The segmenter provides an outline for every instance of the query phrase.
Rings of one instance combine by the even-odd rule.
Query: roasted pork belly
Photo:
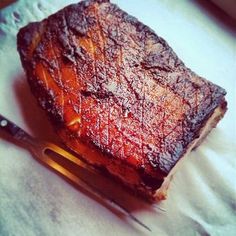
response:
[[[20,30],[17,36],[18,49],[32,92],[40,105],[47,113],[55,130],[65,144],[89,163],[106,171],[130,188],[149,199],[166,199],[166,191],[172,176],[184,157],[204,138],[223,116],[226,110],[225,90],[218,86],[198,76],[184,65],[167,43],[147,26],[106,0],[88,0],[67,7],[40,22],[31,23]]]

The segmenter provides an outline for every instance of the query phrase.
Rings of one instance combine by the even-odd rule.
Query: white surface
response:
[[[170,44],[187,66],[200,75],[224,87],[227,91],[228,111],[225,117],[202,145],[190,155],[185,164],[175,176],[170,188],[168,199],[160,204],[165,212],[148,208],[137,210],[133,213],[151,227],[153,233],[147,233],[129,221],[118,217],[106,208],[74,188],[33,160],[28,152],[9,142],[4,135],[0,135],[0,235],[91,235],[228,235],[236,235],[236,114],[235,110],[236,102],[236,30],[229,29],[224,23],[213,17],[207,9],[193,1],[149,0],[145,1],[131,0],[116,0],[119,6],[152,28]],[[38,0],[34,1],[26,0],[21,0],[9,7],[0,11],[0,112],[37,137],[54,141],[55,137],[45,116],[37,106],[27,86],[16,48],[16,34],[19,28],[29,22],[41,19],[73,1],[58,0],[54,1]]]

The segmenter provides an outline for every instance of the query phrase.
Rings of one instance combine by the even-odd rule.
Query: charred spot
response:
[[[159,179],[159,181],[157,178],[150,176],[152,175],[145,174],[144,172],[141,174],[143,183],[147,186],[153,188],[151,189],[156,189],[160,188],[163,182],[164,178],[163,179]]]
[[[176,163],[173,159],[173,155],[170,151],[166,151],[166,152],[159,153],[159,167],[163,172],[168,173],[169,173],[172,168],[175,164]]]
[[[147,158],[149,162],[149,163],[154,169],[158,169],[160,164],[159,161],[160,158],[159,157],[157,153],[152,152],[148,152],[147,154]]]
[[[159,71],[170,72],[174,69],[170,66],[169,61],[169,53],[165,52],[159,54],[154,52],[147,55],[140,64],[141,64],[144,69],[154,69],[154,68],[158,70]]]
[[[71,48],[69,48],[63,52],[62,55],[63,61],[66,63],[74,63],[75,61],[74,54],[74,50]]]
[[[75,55],[76,57],[81,59],[84,60],[86,59],[86,50],[81,47],[78,47],[78,45],[75,49]]]
[[[81,3],[83,4],[76,4],[71,6],[66,9],[66,13],[65,15],[68,27],[74,34],[81,37],[86,35],[89,28],[94,26],[96,23],[96,18],[89,13],[91,12],[87,12],[86,14],[86,9],[89,5],[89,3],[83,2]],[[79,21],[79,25],[78,23]]]

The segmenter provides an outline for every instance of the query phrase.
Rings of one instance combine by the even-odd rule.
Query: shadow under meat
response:
[[[40,139],[58,143],[59,141],[58,137],[56,136],[50,123],[45,113],[39,106],[35,98],[32,94],[30,90],[30,88],[27,82],[26,76],[22,73],[15,78],[14,82],[13,87],[18,105],[20,107],[21,113],[27,126],[29,129],[32,136],[37,138]]]
[[[107,176],[102,174],[100,175],[95,175],[88,171],[64,160],[59,158],[56,154],[52,154],[51,158],[59,163],[64,167],[68,169],[72,173],[80,178],[84,179],[97,189],[116,202],[117,202],[131,213],[139,211],[148,211],[153,213],[157,213],[156,212],[152,205],[141,199],[137,197],[129,191],[124,190],[123,186]],[[59,140],[59,139],[55,134],[46,116],[46,115],[38,105],[35,98],[31,93],[29,86],[26,79],[25,75],[21,74],[22,75],[17,76],[13,85],[16,97],[23,117],[26,123],[30,130],[31,135],[38,139],[52,142],[58,144],[64,148],[68,150]],[[128,217],[120,211],[113,207],[113,204],[109,204],[109,201],[103,200],[90,193],[85,189],[84,189],[70,181],[66,176],[64,176],[46,165],[37,158],[35,156],[34,159],[38,161],[45,166],[61,177],[70,184],[77,189],[98,202],[110,210],[116,215],[121,218]],[[14,139],[5,134],[1,134],[1,137],[12,143],[21,147],[28,148],[21,144],[22,143],[17,143]]]

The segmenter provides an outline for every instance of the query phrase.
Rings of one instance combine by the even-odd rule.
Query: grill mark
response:
[[[108,143],[104,144],[108,146],[111,145],[110,134],[111,118],[111,114],[110,97],[109,97],[106,104],[107,104],[106,110],[108,108],[108,109],[107,126],[106,138],[107,142]],[[99,19],[98,12],[98,8],[96,12],[96,13],[98,25],[99,31],[99,35],[102,40],[101,39],[102,45],[102,51],[103,61],[104,65],[105,65],[106,62],[105,61],[106,56],[105,55],[105,37],[103,32],[101,23]],[[106,67],[104,66],[104,71],[106,76],[107,72]],[[108,16],[106,14],[105,19],[105,21]]]
[[[144,136],[143,138],[144,134],[144,109],[145,93],[145,77],[146,75],[144,71],[143,75],[142,88],[142,101],[141,108],[142,106],[141,110],[142,108],[141,115],[141,153],[143,157],[144,155]]]
[[[72,47],[71,43],[70,45],[71,39],[70,41],[71,38],[69,30],[68,23],[66,18],[66,14],[64,11],[63,16],[63,20],[65,23],[65,30],[66,36],[68,40],[70,46]],[[64,87],[62,90],[64,94]],[[74,61],[73,59],[73,65],[74,63],[75,59]]]
[[[45,83],[46,90],[48,90],[49,89],[48,84],[48,83],[44,69],[44,67],[42,71],[44,81]]]
[[[132,84],[130,80],[128,75],[127,77],[125,72],[127,71],[124,71],[124,76],[123,76],[125,80],[125,82],[126,82],[131,93],[132,95],[132,93],[134,94],[136,99],[139,100],[139,96],[140,97],[138,93],[132,85]],[[129,38],[132,36],[129,35],[125,35]],[[122,45],[119,45],[120,48],[122,48]],[[129,65],[126,67],[129,68]],[[131,40],[133,40],[132,38]],[[132,71],[131,73],[133,73]]]
[[[182,140],[185,140],[185,134],[186,136],[185,131],[184,124],[184,120],[182,119],[181,123],[182,129],[182,133],[181,131],[182,135]],[[186,93],[186,88],[187,84],[185,82],[184,84],[184,90],[183,88],[184,93],[182,97],[181,96],[182,101],[185,101]],[[181,108],[182,114],[184,114],[183,108],[184,109],[182,105]],[[183,103],[184,105],[184,102]]]
[[[107,146],[111,145],[110,144],[110,117],[111,119],[110,114],[111,116],[110,111],[111,113],[110,106],[110,97],[108,100],[108,121],[107,128],[108,126],[107,131]]]
[[[198,112],[198,88],[195,94],[195,114],[199,113]]]
[[[130,80],[124,75],[125,76],[123,76],[127,84],[129,89],[130,89],[131,94],[134,94],[136,98],[137,99],[139,100],[140,98],[140,96],[133,86]],[[124,133],[121,137],[122,137],[122,145],[123,147],[122,154],[124,154],[124,138],[125,138],[132,143],[138,144],[137,145],[137,147],[142,149],[142,153],[144,152],[143,148],[144,144],[142,144],[142,143],[143,138],[141,134],[140,140],[141,138],[141,142],[140,143],[137,143],[132,140],[128,139],[127,136],[126,137]],[[121,62],[123,57],[122,46],[123,45],[119,45],[119,53],[118,61],[120,58],[120,62],[117,65],[117,72],[119,78],[122,75],[120,74]],[[148,130],[148,128],[144,123],[142,119],[141,120],[141,128],[143,133],[143,128],[145,125]],[[135,118],[139,123],[140,121],[140,120],[136,118]],[[143,108],[143,104],[145,103],[141,103],[142,105],[142,110]],[[141,97],[145,98],[144,97],[144,93]],[[151,134],[154,135],[154,133]],[[119,31],[118,34],[119,36]],[[143,114],[143,111],[142,112]],[[141,143],[141,146],[140,144]]]
[[[174,111],[170,111],[172,112],[167,116],[166,117],[166,113],[164,110],[163,122],[162,129],[163,141],[165,149],[166,149],[166,144],[165,139],[178,127],[178,123],[172,130],[171,129],[169,133],[165,134],[164,130],[166,121],[167,120],[172,116],[172,113],[175,113],[179,108],[178,106]],[[164,107],[168,107],[168,105],[172,103],[175,99],[174,97],[173,99],[166,104],[165,105]],[[181,112],[182,110],[181,114],[183,115],[183,107],[185,106],[181,106]]]
[[[68,22],[65,13],[63,15],[65,23],[67,35],[69,40],[68,41],[71,47],[74,48],[76,47],[76,41],[74,39],[73,34],[71,34],[71,32],[68,26]],[[81,120],[80,121],[80,129],[76,131],[78,132],[79,130],[79,136],[81,131],[83,123],[83,110],[81,109],[82,103],[82,97],[80,91],[78,94],[73,93],[78,99],[78,95],[79,93],[79,112]],[[77,60],[73,60],[73,70],[75,73],[76,81],[79,81],[79,76],[78,78],[79,72],[78,68],[79,68]]]
[[[130,81],[126,75],[123,76],[127,84],[129,89],[130,89],[132,95],[132,92],[135,96],[138,101],[139,99],[139,95],[136,91],[132,85],[131,81]]]
[[[122,156],[125,157],[125,148],[124,137],[122,134],[122,148],[123,146],[122,151]],[[120,46],[120,59],[118,60],[120,60],[118,64],[122,65],[120,64],[122,64],[123,56],[122,48]],[[121,74],[120,76],[120,72],[118,69],[118,75],[120,81]],[[125,115],[125,114],[122,110],[123,114],[123,119],[122,120],[126,118]],[[121,122],[121,130],[123,127],[123,122]]]
[[[94,73],[93,77],[95,78],[95,83],[97,87],[97,65],[96,61],[97,62],[95,54],[95,52],[94,48],[95,48],[93,40],[91,40],[91,44],[93,49],[93,53],[92,56],[93,54],[94,68]],[[99,41],[103,41],[103,40],[101,36],[99,24],[99,17],[97,13],[97,9],[95,5],[94,8],[94,12],[95,16],[97,19],[98,25],[97,23],[98,29],[98,31],[97,29],[99,39],[97,43],[100,45]],[[102,145],[101,140],[101,116],[99,111],[98,113],[98,120],[97,118],[98,126],[98,131],[99,129],[98,133],[99,145]],[[103,59],[104,61],[104,58]]]
[[[93,84],[97,85],[97,65],[96,61],[98,60],[96,60],[95,49],[96,47],[93,42],[91,33],[89,32],[87,33],[88,37],[89,46],[91,50],[91,53],[93,64],[92,63],[93,68],[92,79],[94,79]],[[98,114],[98,118],[97,123],[98,121],[98,128],[99,130],[98,135],[99,143],[101,146],[101,140],[100,123],[100,114]],[[97,16],[95,7],[93,7],[93,11],[95,15],[96,16]],[[91,113],[93,112],[90,106],[89,108],[89,112]]]
[[[143,130],[145,128],[147,131],[149,128],[150,127],[143,122],[142,124],[143,126]],[[140,122],[140,119],[135,116],[134,115],[134,119],[139,122]],[[152,133],[151,134],[153,137],[155,135],[153,131],[151,130],[148,131]],[[127,84],[128,82],[130,86],[128,87],[132,87],[129,82],[129,80],[125,80],[127,81]],[[138,96],[137,94],[138,98],[140,98],[139,94]],[[118,96],[117,99],[119,99]]]
[[[52,50],[53,54],[53,58],[56,63],[56,67],[58,74],[58,78],[60,82],[61,85],[62,83],[62,77],[60,68],[59,63],[59,61],[56,55],[54,48],[52,44],[52,35],[50,31],[49,33],[49,41],[50,49]],[[60,114],[64,114],[64,108],[65,104],[64,99],[64,86],[62,89],[61,96],[62,102],[61,106],[62,105],[61,111],[62,113]],[[54,82],[57,83],[57,82],[53,77]]]
[[[181,98],[183,98],[183,103],[184,103],[190,107],[188,108],[192,108],[191,104],[185,99],[184,100],[184,96],[177,91],[172,87],[173,86],[163,82],[164,80],[165,82],[165,76],[163,76],[163,75],[158,78],[162,79],[160,80],[154,77],[153,73],[148,70],[146,70],[144,71],[148,72],[150,77],[155,81],[158,86],[163,88],[168,89],[168,92],[172,93],[177,96]],[[185,83],[183,83],[185,87],[186,90],[186,82],[189,83],[190,81],[192,86],[193,82],[192,82],[186,78],[185,79]],[[168,72],[164,73],[167,74],[168,74]]]
[[[96,12],[96,13],[98,25],[99,30],[98,31],[100,40],[101,38],[102,46],[102,50],[103,60],[102,60],[105,64],[105,39],[102,28],[101,23],[99,19],[98,13],[98,9]]]
[[[166,107],[164,104],[163,109],[163,116],[162,121],[160,125],[161,129],[160,127],[161,134],[160,145],[159,149],[160,147],[162,154],[163,152],[163,148],[164,148],[165,150],[166,146],[164,140],[164,123],[166,119]],[[165,90],[165,96],[164,94],[165,98],[167,93],[166,91],[166,87]],[[164,143],[164,147],[163,146],[163,142]]]
[[[140,148],[140,141],[135,141],[132,137],[130,138],[129,139],[130,135],[128,135],[123,132],[119,130],[119,126],[115,124],[114,125],[115,129],[116,127],[117,132],[119,135],[124,137],[127,141],[133,144],[137,149]],[[145,146],[147,147],[148,145],[148,143],[145,143],[144,139],[143,142],[143,151]],[[113,141],[111,141],[110,145],[111,145]],[[155,134],[151,135],[154,136],[154,135]]]
[[[81,122],[80,125],[82,129],[83,119],[82,121],[83,117],[83,111],[82,107],[83,97],[80,91],[79,93],[75,94],[78,97],[79,101],[79,108],[78,112],[79,112],[81,118]],[[76,59],[75,61],[76,67],[73,67],[73,69],[75,73],[76,77],[76,81],[79,81],[78,74],[79,74],[78,67],[78,63]],[[77,46],[75,37],[76,36],[72,35],[72,42],[73,42],[75,46]]]
[[[161,126],[163,126],[163,121],[164,117],[166,121],[167,120],[172,116],[172,113],[175,113],[176,109],[177,110],[179,109],[177,108],[172,112],[168,115],[166,117],[166,112],[165,111],[166,103],[165,106],[162,106],[163,111],[164,109],[163,116],[160,122],[155,125],[156,127]],[[176,99],[172,98],[174,99],[167,103],[168,104],[169,104],[174,100]],[[154,133],[151,134],[156,135]],[[164,126],[163,129],[164,131]],[[181,107],[183,107],[182,105]],[[163,133],[164,135],[164,132]]]
[[[174,132],[178,126],[178,123],[174,128],[170,130],[170,132],[169,132],[165,135],[164,135],[163,139],[165,139],[171,134],[172,134],[173,131]]]
[[[162,106],[164,113],[164,115],[162,119],[164,119],[165,116],[165,120],[168,120],[172,115],[172,113],[176,113],[174,112],[178,110],[178,109],[177,107],[174,111],[170,112],[170,114],[166,116],[165,107],[172,103],[175,99],[174,97],[171,101],[166,104],[164,105],[166,106]],[[160,125],[162,121],[160,122],[155,126],[159,126]],[[182,107],[184,107],[183,105]]]
[[[155,130],[150,129],[150,125],[146,124],[145,124],[144,120],[145,121],[144,117],[141,121],[142,123],[142,128],[143,132],[147,132],[152,136],[155,136],[156,135]],[[163,115],[162,119],[160,119],[159,123],[155,124],[155,127],[161,126],[161,125],[163,121],[164,117]],[[146,101],[147,99],[146,92],[143,96],[143,100],[145,98]],[[146,72],[145,74],[146,71],[143,71],[144,76],[146,76]],[[164,110],[164,108],[165,107],[161,106],[162,110]],[[168,119],[171,115],[171,114],[166,117]],[[142,104],[144,107],[144,100]],[[145,114],[143,110],[143,112],[143,117]],[[144,89],[145,91],[145,87],[144,85]],[[139,122],[139,119],[135,119],[138,120]],[[145,127],[145,131],[144,130]],[[145,80],[145,77],[144,78]]]
[[[128,34],[128,38],[138,47],[139,47],[141,46],[137,43],[136,42],[137,40],[133,38],[135,36],[129,35]]]
[[[118,79],[119,77],[119,81],[121,80],[121,76],[119,67],[120,69],[122,64],[123,58],[123,53],[122,48],[123,47],[119,46],[119,54],[116,65],[117,67],[116,73],[117,77]],[[125,157],[125,153],[124,140],[124,135],[121,136],[122,140],[122,146],[121,153],[122,157]],[[124,113],[122,110],[122,114],[123,118],[122,116],[123,119],[121,119],[121,130],[123,127],[123,122],[122,122],[125,117]],[[117,27],[117,31],[119,31],[118,29]],[[118,33],[119,35],[119,32]]]
[[[129,89],[131,87],[133,91],[133,92],[137,94],[137,93],[132,86],[129,80],[125,77],[126,81],[129,85]],[[174,92],[167,87],[169,86],[163,86],[161,87],[165,88],[166,93],[164,94],[167,94],[167,90],[169,92]],[[144,126],[147,131],[149,128],[149,126],[143,122],[142,125],[144,129]],[[163,116],[162,121],[164,118],[167,119],[172,115],[170,112],[170,114],[166,116],[166,114]],[[135,119],[139,122],[140,122],[140,118],[134,116],[134,120]],[[161,120],[157,125],[156,123],[156,127],[157,127],[163,123]],[[150,130],[149,132],[151,132],[151,135],[154,136],[155,136],[155,133]],[[171,101],[167,103],[167,105],[171,103],[175,98],[174,97],[172,101],[171,99]],[[141,71],[144,73],[142,74],[145,74],[146,70]],[[140,99],[140,96],[139,95],[135,95],[138,96]],[[159,84],[158,85],[159,87]],[[146,98],[147,100],[147,97]],[[141,121],[142,123],[142,120]]]
[[[118,125],[114,124],[114,125],[116,129],[118,134],[120,134],[120,136],[124,136],[126,140],[133,144],[138,148],[140,148],[140,143],[138,140],[137,142],[133,139],[128,137],[131,135],[126,135],[124,132],[120,131]],[[145,145],[147,145],[146,143]]]
[[[96,68],[95,55],[95,51],[93,43],[91,37],[90,33],[88,33],[88,37],[89,37],[88,39],[91,50],[92,61],[93,61],[92,65],[93,69],[93,73],[92,74],[93,78],[95,78],[95,82],[92,82],[96,84]],[[92,112],[92,108],[90,105],[89,110],[90,115],[93,111]]]
[[[160,123],[159,122],[157,126],[156,124],[156,127],[160,124],[162,125],[162,136],[163,140],[165,138],[164,131],[164,125],[166,125],[162,122],[160,122]],[[129,80],[125,77],[126,80],[129,86],[136,95],[137,93],[134,89]],[[171,91],[169,92],[173,92],[173,90],[172,90],[167,86],[165,86],[165,89]],[[164,118],[167,119],[171,116],[171,114],[167,116],[166,117],[166,113],[164,113]],[[142,125],[142,127],[146,126],[143,121],[141,121]],[[108,121],[108,128],[110,125],[110,121]],[[155,135],[152,131],[151,134],[152,136]],[[172,102],[168,102],[168,104],[170,103]],[[110,119],[110,115],[109,118],[107,119]],[[148,128],[148,127],[149,126],[145,127]],[[94,49],[93,45],[92,46]],[[109,134],[108,135],[109,137]]]
[[[98,27],[99,31],[98,29],[99,36],[101,43],[102,54],[103,56],[102,60],[104,64],[105,65],[105,37],[104,37],[101,25],[98,14],[98,10],[99,9],[95,8],[96,9],[95,14],[97,17]],[[100,125],[101,121],[100,114],[99,115],[99,133],[100,137],[99,138],[101,144],[101,123]],[[105,78],[106,76],[106,69],[104,70],[105,74]],[[106,68],[105,66],[103,67]]]

